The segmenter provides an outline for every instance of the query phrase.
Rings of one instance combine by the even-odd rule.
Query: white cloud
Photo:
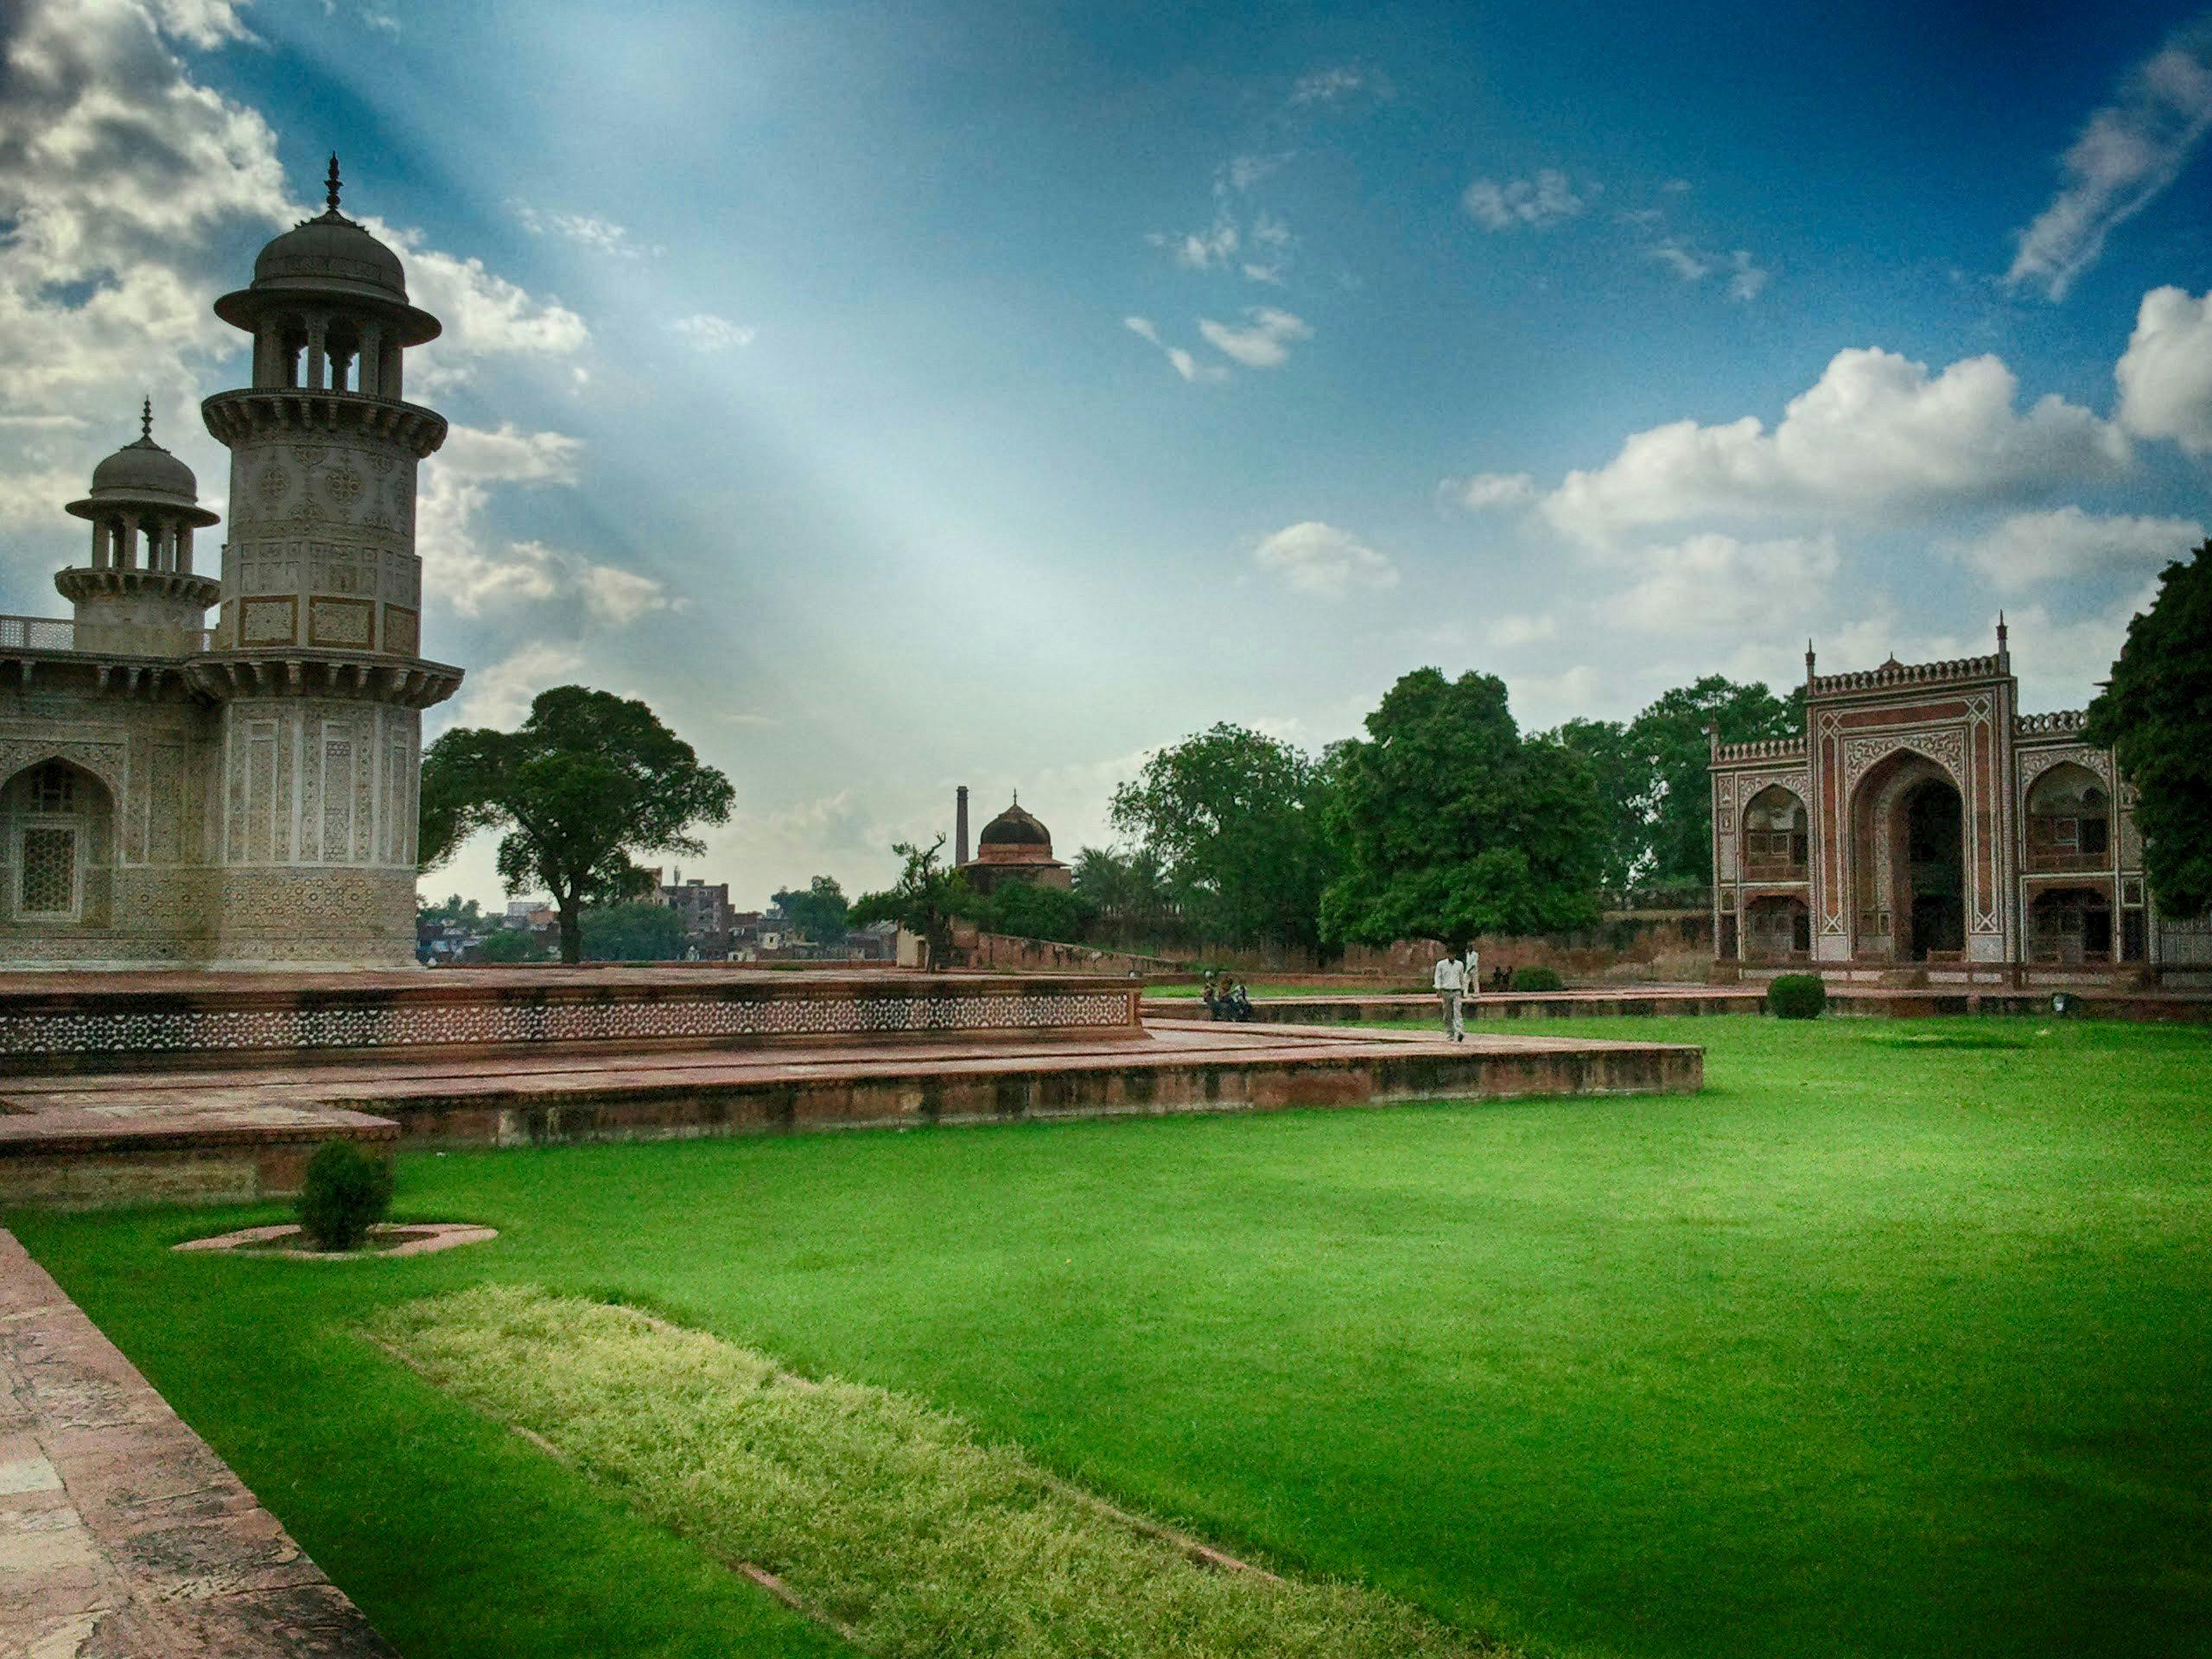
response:
[[[1509,510],[1528,505],[1535,500],[1537,493],[1533,479],[1528,473],[1484,473],[1461,479],[1446,480],[1440,487],[1448,498],[1471,512]]]
[[[361,223],[404,257],[410,299],[441,319],[444,331],[437,340],[416,351],[410,365],[421,362],[428,372],[419,384],[430,389],[467,378],[467,360],[487,356],[568,356],[581,351],[589,343],[589,331],[581,317],[555,299],[540,300],[519,285],[489,270],[480,258],[459,257],[424,246],[418,233],[365,215]]]
[[[1745,542],[1725,535],[1705,532],[1669,546],[1642,547],[1619,563],[1634,578],[1600,607],[1601,616],[1614,626],[1658,633],[1733,631],[1756,626],[1772,630],[1784,619],[1818,614],[1825,606],[1827,589],[1840,564],[1838,551],[1831,537]]]
[[[1771,433],[1756,416],[1714,426],[1680,421],[1632,435],[1604,467],[1571,473],[1542,505],[1553,525],[1585,540],[1604,541],[1627,529],[1713,516],[1798,516],[1866,523],[1900,523],[1948,508],[2030,499],[2078,480],[2111,477],[2125,470],[2130,456],[2120,429],[2053,394],[2016,411],[2017,378],[1994,355],[1962,359],[1932,378],[1925,365],[1876,347],[1839,352],[1815,385],[1792,400]]]
[[[425,586],[464,617],[475,618],[528,606],[564,601],[578,602],[592,619],[621,627],[653,611],[674,607],[662,584],[655,579],[533,539],[486,543],[479,524],[493,485],[575,485],[582,447],[575,439],[553,432],[525,432],[506,424],[493,431],[456,426],[430,467],[417,511],[417,542],[424,561]]]
[[[2205,525],[2193,519],[2119,515],[2093,515],[2073,505],[2051,511],[2015,514],[1978,538],[1948,543],[1948,550],[2001,589],[2016,590],[2055,579],[2122,572],[2150,576],[2171,561],[2183,558],[2205,538]]]
[[[153,0],[152,12],[161,29],[201,50],[213,50],[231,41],[250,41],[255,38],[237,16],[238,8],[232,0]]]
[[[509,204],[519,222],[533,234],[555,236],[600,254],[628,260],[660,257],[665,251],[662,245],[639,243],[626,226],[598,216],[545,211],[518,200]]]
[[[1730,297],[1745,302],[1756,299],[1770,279],[1770,273],[1757,264],[1749,251],[1738,249],[1732,251],[1727,257],[1729,274],[1727,288]]]
[[[1494,648],[1512,649],[1549,641],[1556,637],[1559,630],[1556,618],[1548,614],[1507,614],[1495,618],[1487,624],[1484,631],[1484,642]]]
[[[684,339],[694,350],[703,353],[718,352],[749,345],[756,336],[756,328],[713,314],[695,314],[673,321],[669,327]]]
[[[1187,349],[1166,344],[1153,321],[1141,316],[1129,316],[1123,319],[1123,327],[1158,347],[1175,371],[1185,381],[1192,383],[1217,382],[1227,378],[1230,372],[1223,365],[1199,363]]]
[[[1310,339],[1313,330],[1296,315],[1272,307],[1248,308],[1246,327],[1236,327],[1206,318],[1198,321],[1199,333],[1216,348],[1248,368],[1277,368],[1288,359],[1288,342]]]
[[[1244,154],[1232,157],[1222,168],[1220,178],[1231,191],[1244,194],[1293,159],[1290,151],[1261,154]]]
[[[2061,188],[2041,213],[2018,235],[2015,256],[2006,278],[2011,286],[2037,286],[2052,301],[2063,300],[2075,280],[2097,261],[2111,232],[2150,204],[2172,183],[2212,125],[2212,14],[2197,18],[2127,76],[2113,102],[2096,111],[2060,162]]]
[[[1280,576],[1292,590],[1325,597],[1340,597],[1355,588],[1386,589],[1397,586],[1400,574],[1389,558],[1343,531],[1321,522],[1307,521],[1290,525],[1265,537],[1255,550],[1255,562],[1263,569]]]
[[[1665,210],[1653,206],[1619,213],[1617,221],[1630,227],[1637,237],[1642,257],[1662,266],[1687,284],[1697,284],[1717,271],[1725,274],[1725,289],[1730,298],[1746,304],[1762,294],[1772,274],[1759,264],[1751,251],[1741,248],[1722,252],[1705,248],[1688,237],[1669,230]]]
[[[2171,439],[2190,454],[2212,454],[2212,291],[2194,300],[2181,288],[2168,286],[2152,290],[2144,296],[2129,343],[2114,372],[2120,392],[2117,419],[2129,430],[2144,436]]]
[[[1288,100],[1293,106],[1332,104],[1351,97],[1369,86],[1369,77],[1357,66],[1330,67],[1303,76],[1294,83]]]
[[[520,646],[499,662],[468,671],[459,696],[448,708],[443,725],[511,728],[521,722],[536,696],[556,684],[571,683],[583,661],[582,652],[573,645],[540,640]]]
[[[1584,198],[1575,193],[1567,175],[1557,168],[1540,169],[1532,178],[1501,181],[1478,177],[1468,186],[1461,199],[1465,210],[1487,229],[1496,232],[1524,226],[1541,227],[1580,214],[1586,206]]]
[[[1217,217],[1208,232],[1178,234],[1155,232],[1147,237],[1152,245],[1166,249],[1176,264],[1187,269],[1204,270],[1224,265],[1235,257],[1242,243],[1237,226],[1224,215]]]

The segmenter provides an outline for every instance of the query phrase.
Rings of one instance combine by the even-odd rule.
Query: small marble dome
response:
[[[397,254],[358,223],[344,217],[334,207],[318,218],[306,220],[267,243],[256,259],[252,288],[261,290],[299,286],[321,291],[334,289],[365,288],[378,296],[404,303],[408,297],[402,264]]]
[[[339,210],[340,181],[336,156],[332,156],[327,181],[327,210],[270,240],[257,257],[251,286],[219,297],[213,308],[221,320],[252,332],[256,318],[299,302],[367,302],[371,309],[397,321],[399,342],[410,347],[435,338],[441,330],[435,318],[410,304],[403,263],[393,250]]]
[[[93,470],[89,495],[64,509],[80,518],[99,518],[123,507],[144,507],[164,511],[179,520],[204,528],[219,521],[216,514],[198,505],[196,477],[189,467],[151,438],[150,399],[142,409],[142,436],[102,460]]]
[[[197,504],[196,478],[190,467],[147,435],[112,454],[99,463],[92,474],[91,490],[92,497],[158,498],[184,505]]]
[[[1049,831],[1041,822],[1014,803],[983,827],[978,837],[978,847],[1033,847],[1043,849],[1049,857],[1052,842]]]

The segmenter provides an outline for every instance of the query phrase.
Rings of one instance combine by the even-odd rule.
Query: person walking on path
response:
[[[1461,1032],[1463,1038],[1465,1024],[1476,1017],[1478,1001],[1481,993],[1480,961],[1478,950],[1470,944],[1463,961],[1463,988]]]
[[[1458,956],[1447,954],[1438,960],[1434,967],[1433,982],[1439,997],[1444,1028],[1448,1039],[1456,1042],[1464,1040],[1463,997],[1465,990],[1465,968]]]

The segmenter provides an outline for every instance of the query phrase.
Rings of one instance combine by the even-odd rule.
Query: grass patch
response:
[[[401,1306],[378,1320],[374,1333],[473,1405],[534,1432],[654,1519],[725,1558],[764,1567],[843,1626],[877,1659],[946,1659],[982,1653],[1039,1659],[1076,1656],[1308,1656],[1315,1659],[1452,1659],[1501,1650],[1471,1644],[1409,1607],[1355,1585],[1302,1582],[1205,1567],[1076,1498],[1011,1448],[983,1445],[958,1420],[875,1388],[794,1379],[758,1353],[621,1308],[522,1287],[482,1287]]]
[[[851,1377],[957,1415],[984,1442],[1271,1565],[1370,1586],[1449,1623],[1534,1649],[1663,1659],[1787,1653],[1794,1659],[2099,1659],[2212,1651],[2212,1032],[2076,1020],[1580,1020],[1541,1033],[1706,1044],[1707,1088],[1698,1095],[403,1156],[394,1220],[480,1220],[501,1237],[441,1256],[327,1265],[165,1252],[175,1239],[284,1217],[280,1211],[13,1215],[7,1223],[410,1659],[820,1653],[837,1645],[599,1482],[541,1455],[360,1340],[359,1330],[414,1299],[503,1282],[641,1306],[813,1376]]]

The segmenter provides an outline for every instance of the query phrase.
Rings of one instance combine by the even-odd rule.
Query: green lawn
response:
[[[1700,1097],[1354,1111],[409,1157],[400,1176],[406,1214],[494,1223],[499,1242],[439,1258],[333,1264],[167,1255],[161,1244],[246,1215],[12,1216],[8,1222],[411,1659],[460,1655],[803,1653],[835,1645],[610,1497],[434,1391],[353,1334],[384,1305],[488,1279],[624,1298],[819,1375],[893,1389],[956,1414],[1054,1470],[1291,1567],[1361,1578],[1458,1624],[1551,1651],[1622,1655],[2196,1655],[2212,1641],[2212,1033],[2071,1022],[1829,1020],[1801,1026],[1741,1018],[1574,1023],[1573,1032],[1706,1043],[1709,1087]]]

